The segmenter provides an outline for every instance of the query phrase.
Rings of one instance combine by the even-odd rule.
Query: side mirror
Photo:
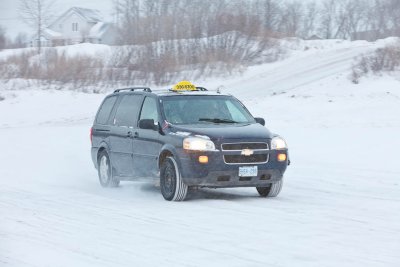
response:
[[[260,124],[264,126],[265,126],[265,120],[262,118],[255,118],[255,121]]]
[[[142,129],[156,130],[158,129],[157,124],[156,126],[153,119],[143,119],[139,121],[139,128]]]

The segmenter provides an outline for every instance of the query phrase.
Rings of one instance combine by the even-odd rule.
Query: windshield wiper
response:
[[[199,121],[203,121],[217,123],[236,123],[238,122],[229,119],[225,119],[213,118],[200,118]]]

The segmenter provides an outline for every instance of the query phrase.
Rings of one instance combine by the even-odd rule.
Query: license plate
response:
[[[253,177],[257,176],[258,172],[258,167],[256,166],[248,166],[244,167],[239,167],[239,177]]]

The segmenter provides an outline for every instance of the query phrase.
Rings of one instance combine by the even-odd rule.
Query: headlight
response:
[[[279,137],[274,137],[271,141],[271,149],[275,150],[286,149],[288,148],[286,142],[283,138]]]
[[[187,150],[204,151],[212,151],[216,150],[215,148],[215,144],[210,140],[198,137],[188,137],[183,140],[183,148]]]

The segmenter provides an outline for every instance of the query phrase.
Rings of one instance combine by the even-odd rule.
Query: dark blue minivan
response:
[[[191,86],[182,86],[169,90],[153,91],[149,88],[131,88],[115,90],[113,94],[107,96],[98,110],[91,132],[92,147],[91,151],[93,163],[98,171],[100,184],[105,187],[117,187],[122,180],[132,180],[140,178],[159,178],[162,196],[167,200],[180,201],[184,200],[190,187],[224,188],[229,187],[255,187],[262,197],[275,197],[281,192],[284,173],[289,163],[287,144],[283,138],[270,132],[264,125],[264,119],[253,117],[243,104],[231,95],[208,91],[204,88]]]

